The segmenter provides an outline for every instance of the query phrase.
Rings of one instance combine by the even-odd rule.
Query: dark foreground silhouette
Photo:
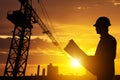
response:
[[[96,51],[95,56],[82,58],[83,60],[82,59],[82,64],[91,72],[95,75],[97,76],[97,80],[113,80],[113,78],[115,75],[114,65],[114,61],[116,54],[116,42],[115,38],[108,33],[108,29],[111,24],[110,25],[110,20],[106,17],[99,17],[94,25],[96,30],[97,34],[100,34],[100,40],[97,47]]]
[[[59,75],[55,77],[50,76],[52,77],[44,76],[32,76],[18,77],[14,78],[16,77],[6,77],[0,76],[0,80],[97,80],[95,79],[90,77],[84,76],[85,77],[79,76],[71,76],[73,75],[69,76],[61,76],[63,75],[59,76]],[[116,75],[113,80],[120,80],[120,75]]]
[[[89,71],[97,77],[97,80],[113,80],[113,78],[115,75],[114,64],[114,60],[116,56],[116,45],[117,43],[115,38],[108,33],[108,29],[111,24],[110,25],[110,20],[106,17],[99,17],[94,25],[96,30],[97,34],[100,34],[100,40],[97,47],[95,54],[95,56],[88,56],[85,54],[84,53],[76,44],[73,40],[70,40],[69,44],[63,49],[68,52],[71,56],[75,57],[80,58],[82,65]]]

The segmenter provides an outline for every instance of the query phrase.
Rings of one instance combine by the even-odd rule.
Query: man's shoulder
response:
[[[110,41],[115,42],[116,42],[115,36],[114,38],[112,35],[108,35],[108,37],[107,37]]]
[[[115,37],[111,36],[113,35],[108,35],[108,38],[115,40],[116,40]]]

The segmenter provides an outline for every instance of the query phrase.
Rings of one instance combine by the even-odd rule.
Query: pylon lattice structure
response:
[[[21,4],[21,9],[13,12],[12,14],[8,14],[7,16],[8,20],[9,20],[13,23],[15,24],[14,30],[13,32],[13,36],[11,42],[11,44],[9,52],[7,61],[4,73],[4,76],[15,76],[13,77],[21,76],[25,76],[25,72],[27,63],[28,55],[29,51],[30,41],[32,26],[31,20],[32,14],[32,12],[28,5],[28,2],[21,2],[22,6]]]
[[[30,41],[32,29],[33,28],[32,24],[36,23],[40,26],[43,31],[43,33],[47,34],[50,39],[52,40],[53,44],[55,44],[57,46],[59,45],[57,41],[55,39],[52,34],[48,29],[46,26],[39,17],[35,11],[32,7],[28,0],[18,0],[21,4],[20,10],[13,11],[12,13],[8,13],[7,18],[9,20],[15,25],[13,33],[13,36],[11,42],[10,48],[7,60],[4,72],[4,76],[10,76],[14,77],[25,76],[25,74],[27,63],[29,51]]]

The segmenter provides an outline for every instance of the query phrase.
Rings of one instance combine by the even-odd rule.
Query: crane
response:
[[[60,45],[58,43],[52,34],[48,29],[41,19],[40,18],[36,12],[33,8],[31,4],[32,4],[31,1],[27,0],[18,0],[20,3],[21,4],[20,9],[7,14],[7,19],[11,21],[15,26],[13,31],[13,35],[11,41],[8,57],[6,63],[5,69],[4,72],[4,76],[8,76],[17,77],[25,76],[26,67],[27,65],[28,56],[29,52],[30,40],[32,32],[33,25],[31,25],[37,23],[41,28],[43,31],[43,33],[47,34],[50,39],[52,40],[53,44],[58,45],[56,46]]]

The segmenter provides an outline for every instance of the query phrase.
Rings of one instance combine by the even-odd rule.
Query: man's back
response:
[[[98,45],[95,55],[96,60],[98,64],[97,69],[98,67],[98,70],[96,74],[98,76],[103,76],[101,77],[106,76],[112,76],[110,77],[114,76],[114,61],[116,54],[116,42],[115,38],[108,34],[107,35],[101,36],[101,39]]]

